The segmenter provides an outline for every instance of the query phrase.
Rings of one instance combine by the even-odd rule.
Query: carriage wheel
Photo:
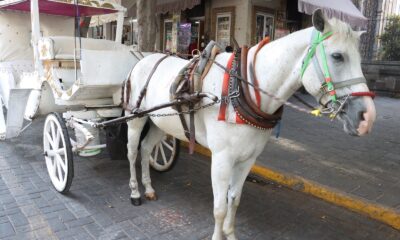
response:
[[[74,174],[73,163],[73,157],[71,145],[69,135],[66,126],[62,117],[57,113],[50,113],[46,118],[44,126],[43,135],[43,139],[44,153],[47,169],[52,183],[54,187],[58,192],[63,193],[68,192],[71,185]]]
[[[162,172],[168,171],[172,169],[176,162],[177,157],[178,158],[180,150],[180,141],[177,139],[173,137],[169,136],[165,136],[161,141],[160,143],[155,146],[151,154],[150,159],[150,163],[151,167],[157,171]]]

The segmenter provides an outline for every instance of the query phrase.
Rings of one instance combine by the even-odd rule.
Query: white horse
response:
[[[346,24],[336,19],[327,20],[322,14],[320,10],[313,14],[314,27],[299,31],[266,45],[258,52],[255,73],[258,78],[260,88],[274,94],[281,99],[286,100],[297,90],[302,86],[312,95],[317,98],[320,93],[321,81],[313,64],[309,65],[301,78],[302,62],[308,51],[312,34],[315,29],[323,33],[332,32],[332,36],[324,41],[329,69],[334,83],[363,76],[358,48],[360,33],[354,31]],[[212,239],[236,239],[234,232],[235,214],[240,201],[243,184],[252,166],[264,148],[271,135],[271,130],[263,131],[247,125],[241,125],[218,121],[219,104],[210,107],[199,111],[195,115],[196,139],[198,143],[210,149],[212,153],[211,175],[214,200],[214,210],[215,226]],[[151,123],[150,131],[141,144],[142,168],[142,182],[145,187],[145,197],[151,200],[156,198],[155,192],[151,185],[149,170],[149,162],[151,150],[166,133],[182,140],[187,140],[178,116],[169,117],[150,117]],[[148,109],[159,104],[169,102],[169,88],[180,70],[189,62],[175,57],[167,57],[158,67],[151,80],[141,106],[142,109]],[[344,123],[344,129],[348,134],[361,136],[369,133],[376,116],[374,104],[371,97],[351,97],[338,117]],[[134,205],[140,205],[140,195],[136,176],[135,165],[141,131],[149,117],[128,121],[128,156],[130,163],[131,178],[129,184],[131,191],[131,200]],[[131,103],[136,101],[155,63],[166,55],[162,54],[153,54],[140,61],[133,70],[131,77]],[[224,70],[214,64],[203,81],[203,92],[208,92],[220,97],[221,93]],[[283,103],[263,94],[261,108],[266,113],[274,113]],[[337,90],[337,95],[342,96],[355,92],[369,92],[366,83],[357,83]],[[216,61],[225,67],[231,54],[223,53],[216,56]],[[175,112],[171,107],[154,112],[159,114]],[[320,101],[324,103],[329,102],[329,96],[325,95]],[[255,54],[256,46],[249,50],[249,57]],[[211,100],[203,99],[201,104],[207,104]],[[319,49],[316,55],[320,58]]]

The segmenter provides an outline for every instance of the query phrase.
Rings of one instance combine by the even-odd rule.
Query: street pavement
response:
[[[184,148],[177,164],[170,172],[162,173],[152,172],[153,185],[158,193],[159,201],[143,201],[143,206],[135,207],[130,204],[129,197],[130,191],[128,186],[129,170],[127,161],[110,161],[106,153],[90,158],[75,157],[75,177],[69,194],[63,195],[56,192],[51,185],[44,162],[41,145],[43,121],[37,121],[18,139],[0,143],[0,239],[145,239],[178,239],[182,240],[201,239],[210,239],[213,228],[212,205],[212,193],[210,177],[210,160],[197,154],[189,155]],[[238,212],[236,230],[239,239],[276,240],[290,239],[299,240],[400,240],[400,232],[386,225],[304,194],[270,183],[262,183],[247,181],[244,187],[243,197]],[[301,152],[307,160],[311,153]],[[289,133],[282,132],[284,137],[290,139]],[[289,158],[280,160],[293,161]]]
[[[299,176],[379,204],[396,209],[400,212],[400,99],[389,98],[378,96],[375,100],[377,112],[377,119],[371,134],[364,137],[353,137],[344,133],[342,125],[337,121],[332,122],[325,118],[312,117],[285,107],[281,129],[281,137],[272,139],[258,159],[258,164],[274,169]],[[313,99],[304,95],[311,104]]]

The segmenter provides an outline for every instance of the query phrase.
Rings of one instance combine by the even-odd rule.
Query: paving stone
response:
[[[90,217],[83,217],[85,218],[81,218],[74,220],[64,223],[69,227],[67,228],[72,228],[80,226],[81,227],[87,224],[92,223],[95,221]]]
[[[37,216],[32,216],[28,218],[29,223],[33,231],[34,230],[40,229],[46,227],[48,223],[45,221],[44,217],[40,215],[35,215]]]
[[[65,224],[58,218],[52,218],[54,219],[49,219],[48,221],[49,225],[51,228],[53,232],[57,232],[63,230],[65,230],[67,228]]]
[[[46,217],[50,218],[59,217],[61,221],[65,223],[71,221],[75,220],[76,218],[69,210],[65,209],[57,212],[53,212],[46,214]]]
[[[54,234],[52,230],[51,231],[50,227],[43,227],[45,228],[38,229],[34,231],[35,235],[38,239],[50,239],[48,240],[52,239],[56,240],[57,238]]]
[[[13,235],[15,235],[15,231],[14,231],[13,227],[10,222],[6,222],[4,223],[0,223],[0,238],[9,237]]]
[[[102,227],[101,227],[96,223],[89,223],[91,224],[86,224],[84,227],[93,238],[98,239],[98,238],[101,234],[102,230],[103,231]]]
[[[36,215],[40,214],[40,212],[38,208],[34,205],[25,205],[27,206],[22,206],[20,207],[23,213],[26,217],[36,216]]]
[[[110,161],[105,152],[98,156],[86,159],[75,156],[74,165],[76,169],[74,181],[70,193],[65,195],[56,193],[50,183],[45,165],[41,156],[40,142],[30,150],[22,149],[18,145],[36,145],[35,139],[41,136],[43,122],[36,123],[24,133],[24,137],[17,139],[12,143],[0,143],[0,152],[5,148],[9,149],[11,158],[0,158],[0,201],[4,198],[13,209],[6,209],[0,204],[0,224],[8,224],[9,238],[14,239],[134,239],[138,240],[159,239],[172,239],[187,240],[210,239],[213,229],[212,205],[213,201],[210,177],[210,160],[196,154],[191,156],[183,149],[178,163],[172,171],[164,173],[151,172],[153,185],[160,199],[154,202],[143,200],[143,204],[137,208],[130,204],[128,183],[129,175],[128,161]],[[400,233],[385,225],[294,191],[271,184],[257,184],[246,181],[241,202],[237,215],[236,233],[239,239],[283,239],[308,240],[312,239],[325,240],[349,239],[354,240],[400,240]],[[313,169],[324,174],[325,170],[318,167],[320,160],[326,168],[338,170],[340,174],[349,174],[347,167],[357,165],[353,162],[348,166],[346,156],[334,148],[329,148],[329,143],[318,145],[321,140],[315,139],[314,133],[306,129],[298,129],[296,133],[286,131],[284,137],[293,141],[284,146],[278,145],[279,150],[272,152],[278,158],[281,151],[292,151],[284,155],[289,159],[287,163],[280,163],[280,167],[307,166],[298,170],[299,174],[308,173]],[[372,162],[376,169],[369,169],[359,165],[358,178],[363,179],[362,173],[367,173],[368,181],[372,181],[383,165]],[[337,162],[329,158],[322,158],[323,154],[317,149],[322,146],[328,152],[344,158]],[[11,220],[12,215],[16,216],[13,221],[20,223],[25,222],[17,220],[21,216],[25,216],[29,224],[13,228]],[[334,146],[343,151],[348,147],[348,138]],[[369,145],[354,147],[350,154],[362,154],[362,148]],[[298,123],[310,127],[318,123],[310,123],[300,118]],[[301,144],[305,151],[289,149]],[[335,128],[328,128],[329,134],[339,130]],[[285,159],[268,160],[268,164],[283,160]],[[300,141],[296,140],[298,136],[307,135]],[[393,162],[396,156],[389,155],[389,160]],[[333,179],[336,175],[333,171],[329,176]],[[356,159],[368,158],[364,155]],[[316,180],[320,175],[314,174]],[[13,176],[14,169],[18,174]],[[341,183],[336,185],[347,187]],[[332,134],[337,138],[341,136]],[[33,158],[25,156],[38,156]]]
[[[49,213],[56,212],[66,209],[66,206],[63,204],[58,204],[56,205],[51,205],[50,207],[42,208],[41,211],[43,214]]]
[[[29,223],[27,219],[24,214],[20,213],[16,213],[18,214],[9,215],[9,217],[14,227],[22,226],[24,225],[28,225]]]
[[[15,231],[19,234],[20,233],[27,233],[32,231],[32,229],[30,225],[28,224],[29,225],[24,225],[16,226],[14,227]]]

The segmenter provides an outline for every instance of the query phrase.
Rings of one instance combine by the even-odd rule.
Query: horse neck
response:
[[[309,46],[312,32],[312,28],[308,28],[294,33],[266,45],[259,51],[256,57],[255,74],[259,82],[259,87],[264,90],[280,99],[285,101],[291,97],[302,85],[301,81],[300,72],[303,59]],[[282,104],[281,102],[261,93],[261,109],[270,114],[275,112]],[[249,56],[254,56],[257,46],[257,45],[249,50]]]

